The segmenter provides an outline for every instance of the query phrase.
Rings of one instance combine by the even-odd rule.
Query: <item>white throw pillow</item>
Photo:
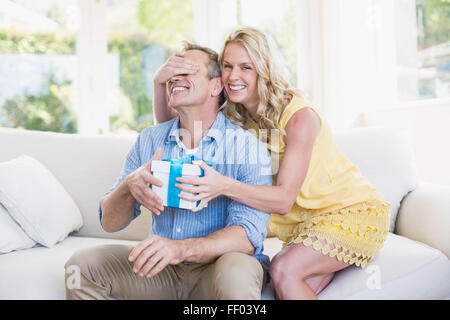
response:
[[[6,209],[3,205],[0,204],[0,254],[7,253],[15,250],[19,250],[33,247],[36,243],[34,240],[30,239],[20,227],[9,215]]]
[[[30,238],[45,246],[50,247],[66,238],[70,232],[81,229],[82,223],[82,216],[78,207],[64,188],[57,180],[51,172],[35,159],[25,155],[6,162],[0,163],[0,201],[8,211],[10,215],[22,228]]]

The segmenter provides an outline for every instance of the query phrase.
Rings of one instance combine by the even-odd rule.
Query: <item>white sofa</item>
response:
[[[391,216],[399,215],[394,222],[396,226],[389,235],[383,249],[365,269],[351,267],[337,273],[333,280],[320,295],[318,299],[450,299],[450,186],[431,185],[418,181],[413,157],[406,134],[402,130],[382,128],[364,128],[336,134],[335,138],[341,149],[381,191],[392,205]],[[98,201],[105,191],[112,186],[120,172],[126,154],[134,141],[133,137],[71,135],[0,128],[0,162],[10,160],[25,153],[43,163],[63,185],[78,206],[83,216],[83,227],[52,247],[36,246],[32,248],[0,254],[0,299],[65,299],[64,264],[76,250],[96,245],[116,243],[132,244],[148,236],[151,220],[149,212],[144,209],[141,215],[127,228],[117,233],[108,233],[102,230],[98,217]],[[267,238],[264,244],[266,253],[271,257],[281,249],[281,242],[275,238]],[[273,292],[269,284],[263,292],[262,299],[273,299]]]

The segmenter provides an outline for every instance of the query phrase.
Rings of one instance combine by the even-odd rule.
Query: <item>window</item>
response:
[[[334,1],[296,0],[95,0],[2,0],[0,4],[0,126],[63,132],[96,133],[136,133],[153,123],[153,78],[156,71],[173,53],[180,49],[182,40],[194,41],[220,51],[225,37],[239,25],[253,26],[271,35],[279,48],[291,85],[308,93],[316,107],[327,116],[335,127],[348,126],[360,112],[423,99],[450,99],[450,0],[399,0],[394,2],[381,0],[338,0]]]
[[[77,133],[136,133],[153,123],[153,76],[157,69],[175,52],[180,49],[182,40],[194,41],[219,51],[226,35],[238,25],[251,25],[269,33],[280,48],[292,85],[296,85],[295,15],[294,0],[271,1],[239,0],[96,0],[41,0],[5,0],[0,3],[0,126],[21,127],[27,129]]]
[[[248,0],[242,1],[238,1],[238,11],[237,15],[239,19],[238,24],[253,26],[270,35],[274,40],[280,50],[289,81],[293,87],[297,87],[297,68],[296,33],[295,31],[296,23],[294,0],[270,1],[272,0]]]
[[[109,78],[111,91],[108,98],[109,110],[109,122],[111,132],[139,132],[146,127],[153,124],[152,102],[153,96],[153,77],[158,68],[176,51],[180,49],[183,40],[193,40],[193,15],[192,2],[184,0],[131,0],[125,1],[110,0],[105,1],[108,44],[108,53],[114,57],[115,64],[109,67],[116,71],[113,77]]]
[[[269,0],[207,0],[203,2],[199,1],[205,7],[209,6],[209,10],[202,12],[202,8],[197,8],[197,17],[206,21],[205,25],[196,20],[195,23],[200,25],[196,32],[197,40],[217,51],[221,51],[224,40],[232,30],[239,26],[251,26],[257,28],[270,35],[275,42],[280,52],[283,63],[286,68],[286,73],[292,86],[297,87],[297,76],[296,23],[295,0],[281,0],[277,1]],[[209,36],[202,36],[202,32],[209,32],[211,29],[215,32]],[[210,16],[209,20],[204,16]]]
[[[108,53],[114,56],[117,62],[118,76],[109,79],[112,83],[108,101],[110,118],[110,131],[115,132],[138,132],[153,123],[152,102],[153,96],[153,77],[157,69],[176,51],[180,49],[183,40],[194,41],[219,51],[227,34],[238,25],[249,25],[257,27],[270,34],[278,45],[286,65],[290,66],[288,74],[292,85],[296,86],[296,66],[294,0],[284,0],[276,3],[268,0],[259,1],[251,0],[193,0],[189,1],[179,0],[162,1],[152,0],[133,0],[127,1],[109,0],[105,1],[108,39]]]
[[[397,56],[399,68],[398,88],[399,100],[436,99],[450,98],[450,2],[446,0],[418,0],[412,1],[407,10],[400,10],[406,7],[400,1],[397,10],[400,23],[398,25],[398,39]],[[415,18],[409,19],[408,13]],[[407,6],[408,2],[403,1]]]
[[[75,116],[73,83],[76,77],[75,35],[79,24],[79,10],[75,0],[68,0],[62,5],[61,1],[38,1],[17,0],[0,2],[0,125],[8,127],[21,127],[26,129],[72,133],[77,131],[77,121]]]
[[[129,1],[105,0],[108,38],[108,53],[117,57],[119,72],[118,79],[114,77],[109,80],[114,82],[112,93],[113,97],[109,99],[110,125],[111,132],[138,132],[153,123],[152,102],[153,96],[153,77],[156,71],[175,51],[179,50],[183,40],[194,41],[219,51],[227,34],[238,25],[247,25],[254,26],[270,34],[279,47],[286,65],[290,67],[287,73],[292,85],[296,86],[295,13],[293,0],[283,0],[276,3],[268,0],[193,0],[189,1],[181,0],[160,1],[156,0],[133,0]]]

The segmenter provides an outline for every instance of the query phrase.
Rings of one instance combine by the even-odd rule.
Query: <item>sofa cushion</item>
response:
[[[367,128],[356,128],[345,131],[338,132],[334,134],[335,141],[342,153],[360,169],[361,173],[369,179],[372,184],[378,188],[385,198],[391,204],[390,213],[390,232],[394,232],[396,220],[402,199],[411,191],[417,187],[419,181],[412,147],[406,130],[394,128],[365,127]]]
[[[404,198],[398,215],[396,229],[396,234],[424,243],[443,252],[450,259],[450,238],[449,234],[450,224],[450,185],[441,185],[425,183],[420,183],[418,187]]]
[[[33,247],[36,243],[35,241],[28,237],[24,231],[20,227],[9,215],[6,209],[3,205],[0,204],[0,254],[9,253],[7,252]]]
[[[78,207],[64,188],[48,169],[35,159],[25,155],[23,155],[15,159],[6,162],[0,163],[0,201],[8,211],[10,215],[24,230],[30,238],[43,245],[48,246],[52,246],[56,243],[62,240],[71,232],[79,229],[82,225],[82,217]]]
[[[450,291],[450,262],[441,252],[425,245],[394,234],[389,234],[386,244],[374,260],[363,269],[351,267],[337,273],[330,285],[319,295],[319,299],[448,299]],[[70,236],[51,248],[39,247],[13,252],[0,256],[0,299],[65,299],[64,272],[64,265],[73,253],[80,249],[98,245],[113,244],[136,245],[135,241]],[[269,238],[264,241],[265,251],[271,258],[281,249],[281,241],[275,238]],[[273,292],[269,284],[263,292],[262,299],[273,299]],[[377,280],[375,272],[379,271],[379,290],[377,281],[371,281],[371,277]]]
[[[385,244],[377,256],[363,269],[355,266],[351,266],[336,273],[331,283],[319,294],[318,299],[337,299],[450,299],[450,261],[443,253],[422,243],[414,241],[404,237],[389,233]],[[273,238],[265,240],[265,253],[272,258],[274,253],[279,252],[282,243],[277,239]],[[263,292],[262,299],[273,299],[273,289],[269,284]]]
[[[0,128],[0,161],[6,161],[25,153],[37,159],[52,171],[55,176],[67,190],[79,207],[85,223],[78,234],[82,236],[138,240],[144,239],[149,233],[151,220],[148,211],[138,217],[139,221],[134,221],[127,229],[114,233],[103,232],[98,220],[98,204],[104,193],[112,187],[121,171],[126,155],[136,140],[135,136],[124,136],[102,135],[91,136],[74,134],[67,134]],[[415,188],[417,184],[417,176],[413,154],[405,131],[400,129],[378,128],[357,128],[333,134],[340,149],[383,194],[387,201],[391,203],[391,221],[390,232],[394,231],[396,217],[400,202],[407,193]]]
[[[23,299],[58,300],[65,299],[65,272],[64,265],[74,252],[80,249],[98,245],[111,244],[133,245],[137,242],[123,240],[81,237],[69,236],[63,241],[50,248],[44,247],[38,247],[9,253],[0,256],[0,300],[17,299]]]
[[[112,233],[105,232],[101,227],[98,214],[99,202],[102,197],[114,184],[121,171],[126,156],[136,139],[136,136],[96,135],[66,134],[58,133],[4,128],[0,128],[0,162],[10,160],[24,154],[31,156],[47,167],[68,192],[79,208],[83,217],[83,227],[75,234],[90,237],[109,238],[133,240],[141,240],[148,236],[151,229],[151,220],[149,212],[144,208],[142,214],[127,227],[121,231]]]

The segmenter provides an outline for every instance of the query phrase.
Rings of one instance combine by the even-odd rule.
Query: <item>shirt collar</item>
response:
[[[177,118],[175,118],[169,131],[169,133],[167,136],[166,143],[171,143],[169,142],[174,141],[178,142],[179,140],[179,124],[180,120],[178,116]]]
[[[212,125],[202,140],[206,138],[207,139],[213,139],[217,141],[220,141],[223,134],[225,130],[225,118],[221,111],[219,111]],[[180,120],[178,116],[173,122],[166,140],[166,143],[169,143],[170,141],[174,141],[178,143],[180,142],[179,134],[180,124]]]

